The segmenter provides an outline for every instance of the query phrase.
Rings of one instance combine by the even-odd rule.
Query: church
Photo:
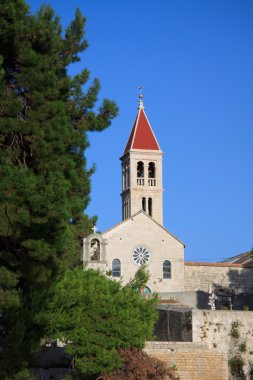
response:
[[[127,283],[134,275],[138,268],[143,264],[147,266],[150,276],[145,292],[172,292],[184,290],[184,243],[179,239],[171,234],[163,225],[163,185],[162,164],[163,154],[144,110],[142,95],[140,95],[138,112],[121,160],[122,164],[122,222],[100,234],[95,233],[88,236],[83,240],[83,261],[93,268],[98,268],[107,273],[114,279],[122,280],[123,284]]]
[[[240,308],[246,303],[251,302],[253,290],[253,273],[252,260],[249,253],[239,255],[237,261],[232,258],[219,263],[185,262],[184,257],[185,244],[182,240],[175,236],[163,226],[163,180],[162,167],[163,153],[157,140],[144,109],[142,94],[140,94],[137,115],[121,158],[122,172],[122,221],[100,234],[93,228],[94,233],[84,237],[82,244],[82,261],[86,267],[98,269],[114,280],[121,281],[123,285],[133,278],[136,272],[141,265],[145,264],[150,274],[149,282],[144,290],[145,293],[159,293],[160,297],[175,300],[182,304],[195,308],[210,309],[210,297],[214,298],[217,307]]]

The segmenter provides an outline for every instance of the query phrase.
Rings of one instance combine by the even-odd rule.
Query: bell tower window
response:
[[[156,186],[156,171],[155,164],[154,162],[150,162],[148,165],[148,185],[151,186]]]
[[[144,183],[144,163],[141,161],[140,160],[137,164],[137,185],[142,185],[143,187]]]
[[[129,188],[130,184],[130,169],[128,165],[126,168],[126,187]]]
[[[148,212],[149,216],[153,217],[152,216],[153,212],[152,207],[153,206],[152,203],[152,198],[148,198]]]
[[[142,209],[145,213],[146,211],[146,199],[144,196],[142,199]]]
[[[125,168],[123,168],[122,171],[122,189],[125,190],[126,188],[126,175]]]
[[[123,166],[122,169],[122,189],[123,191],[129,188],[130,186],[130,171],[129,162]]]

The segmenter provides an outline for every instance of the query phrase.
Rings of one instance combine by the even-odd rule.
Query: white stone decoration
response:
[[[209,296],[209,300],[208,305],[212,306],[211,307],[211,310],[216,310],[215,300],[217,299],[216,295],[213,293]]]
[[[83,237],[82,246],[82,261],[85,263],[90,263],[99,264],[99,268],[101,263],[106,263],[106,247],[107,241],[100,235],[102,234],[95,233],[91,234],[84,238]],[[96,230],[96,226],[92,230]]]
[[[146,264],[151,260],[151,256],[149,251],[146,248],[139,246],[134,251],[132,255],[133,259],[133,261],[136,263],[134,264],[141,265]]]

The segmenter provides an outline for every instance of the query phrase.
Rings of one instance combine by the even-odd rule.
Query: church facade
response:
[[[134,277],[135,273],[143,263],[147,266],[150,276],[145,292],[157,292],[163,297],[172,298],[181,301],[191,307],[206,308],[211,295],[222,299],[220,307],[225,303],[232,308],[233,297],[237,295],[250,296],[253,292],[253,271],[252,262],[242,263],[227,262],[219,263],[197,263],[184,261],[184,252],[185,244],[166,229],[163,225],[163,185],[162,164],[163,154],[144,110],[142,95],[140,95],[138,112],[123,154],[121,158],[122,168],[122,221],[101,234],[97,233],[94,227],[94,233],[87,236],[83,239],[82,250],[82,259],[85,265],[90,268],[99,269],[109,277],[124,284]],[[206,295],[202,303],[196,300],[200,292]],[[195,293],[195,297],[189,293]]]

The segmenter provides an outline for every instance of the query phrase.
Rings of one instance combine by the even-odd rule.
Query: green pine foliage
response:
[[[96,78],[90,85],[89,71],[85,70],[73,78],[68,76],[67,71],[69,64],[79,61],[79,54],[88,46],[84,36],[85,19],[78,9],[73,21],[64,34],[59,20],[49,6],[44,6],[34,15],[30,14],[27,4],[22,0],[1,0],[0,17],[0,212],[0,378],[4,378],[8,372],[15,373],[22,368],[22,361],[43,336],[43,326],[35,323],[37,310],[42,308],[48,292],[53,285],[57,274],[67,267],[73,267],[78,263],[80,244],[78,238],[80,234],[89,232],[96,219],[87,217],[83,212],[89,201],[91,170],[87,170],[84,152],[88,145],[87,131],[101,131],[110,125],[111,119],[117,115],[117,107],[114,102],[105,99],[97,113],[93,109],[96,103],[100,85]]]
[[[54,294],[47,307],[39,317],[48,326],[47,333],[49,338],[59,338],[67,344],[67,352],[71,353],[74,357],[75,368],[85,375],[98,374],[102,372],[111,372],[123,364],[118,349],[142,348],[146,340],[152,340],[154,325],[157,316],[156,307],[157,301],[156,295],[149,299],[147,299],[129,285],[122,287],[120,283],[107,278],[97,271],[77,269],[66,271],[61,280],[57,283]]]
[[[135,274],[135,276],[129,281],[128,286],[138,291],[139,291],[145,287],[148,281],[150,276],[146,265],[144,264],[143,266],[142,264]]]

